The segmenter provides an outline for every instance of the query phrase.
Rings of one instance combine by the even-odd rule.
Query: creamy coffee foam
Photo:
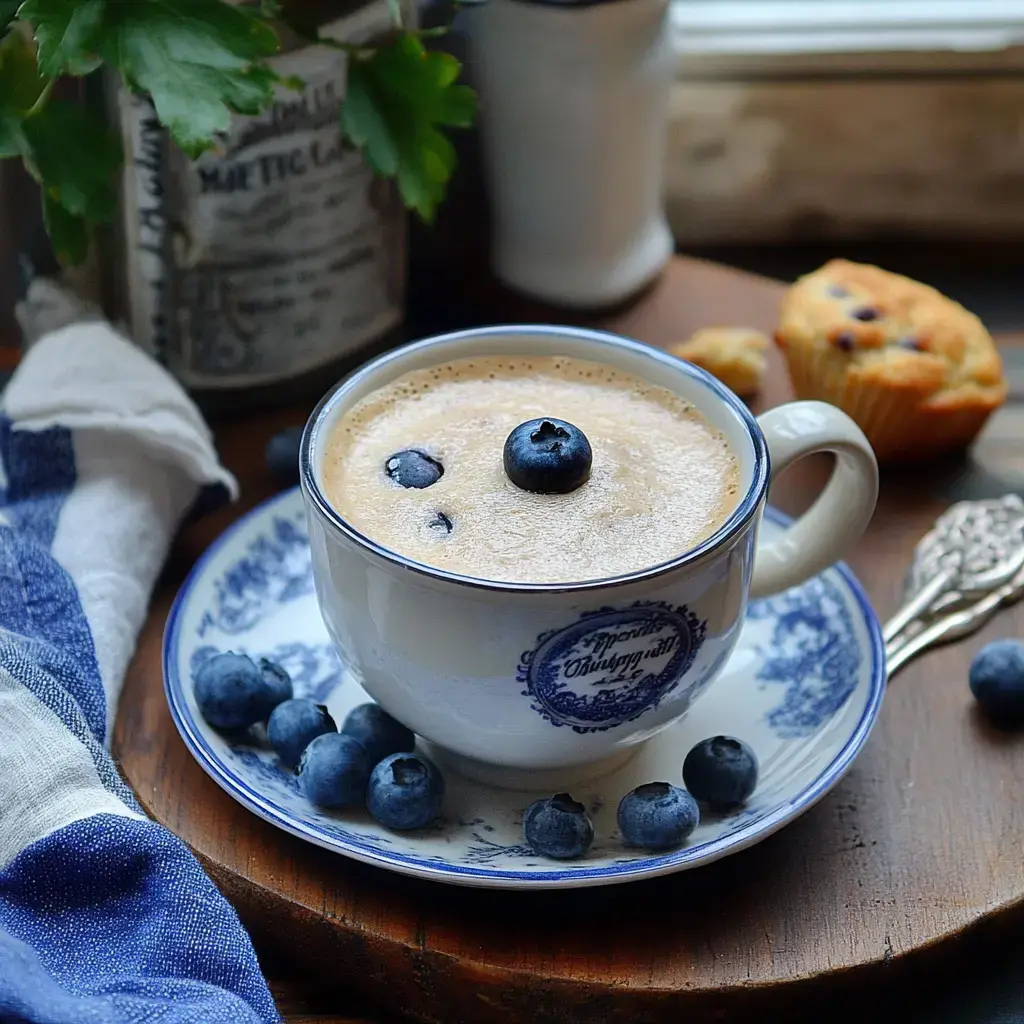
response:
[[[326,446],[322,479],[328,499],[354,528],[381,545],[421,563],[481,579],[530,583],[575,582],[604,578],[650,567],[678,556],[714,532],[737,505],[738,465],[724,438],[690,405],[669,391],[602,364],[562,357],[492,357],[456,361],[405,375],[360,401],[335,426]],[[532,494],[513,485],[504,472],[502,456],[506,437],[519,423],[545,415],[569,421],[586,433],[594,453],[590,480],[569,494]],[[445,472],[434,485],[421,489],[399,487],[384,471],[389,456],[406,449],[419,449],[442,463]]]

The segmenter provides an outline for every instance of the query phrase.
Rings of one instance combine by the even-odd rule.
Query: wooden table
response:
[[[964,680],[970,656],[987,639],[1021,632],[1024,614],[1012,610],[972,640],[924,658],[900,674],[866,749],[838,789],[797,822],[756,848],[695,872],[640,885],[526,897],[455,889],[401,878],[353,863],[285,835],[247,813],[206,778],[174,733],[162,694],[159,653],[165,615],[190,564],[235,516],[271,493],[261,453],[273,431],[303,419],[307,410],[294,410],[220,427],[221,454],[242,482],[243,500],[184,531],[168,563],[126,683],[115,735],[115,752],[146,809],[189,842],[252,930],[289,1020],[338,1024],[400,1009],[424,1020],[636,1024],[778,1012],[822,999],[850,1001],[868,988],[905,980],[1002,924],[1017,920],[1024,900],[1024,862],[1019,853],[1024,827],[1024,739],[994,733],[972,707]],[[995,495],[1024,487],[1024,457],[1019,453],[1023,407],[1008,406],[994,421],[973,458],[885,475],[878,513],[851,561],[883,617],[898,605],[901,574],[915,542],[952,499]],[[772,329],[780,285],[712,265],[677,258],[657,288],[603,324],[651,343],[665,344],[715,321]],[[827,469],[818,461],[786,473],[771,500],[789,512],[799,512]],[[776,404],[790,395],[781,364],[774,354],[762,404]],[[538,318],[518,304],[516,320]]]

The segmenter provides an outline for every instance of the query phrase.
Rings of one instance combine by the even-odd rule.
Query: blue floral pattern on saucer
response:
[[[449,773],[443,819],[435,827],[412,835],[388,832],[363,812],[329,813],[305,802],[294,773],[282,766],[256,732],[244,743],[219,735],[198,716],[190,680],[198,664],[217,651],[230,650],[276,659],[290,671],[297,694],[327,705],[336,721],[368,698],[335,653],[317,608],[301,497],[296,489],[272,499],[236,523],[206,553],[183,586],[169,619],[164,644],[165,685],[173,718],[189,749],[208,773],[241,804],[285,830],[327,848],[382,867],[433,880],[495,888],[563,888],[624,882],[695,867],[756,843],[804,812],[841,778],[864,743],[879,710],[886,678],[879,625],[858,583],[844,566],[835,566],[800,587],[750,605],[739,641],[721,674],[681,720],[647,741],[624,766],[573,791],[591,810],[598,838],[585,858],[568,864],[539,858],[522,842],[522,812],[538,794],[495,789]],[[616,833],[615,812],[620,797],[639,784],[656,779],[678,783],[685,751],[702,738],[721,733],[737,735],[752,745],[762,766],[758,789],[739,814],[705,817],[685,847],[658,856],[624,847]],[[769,510],[762,530],[767,534],[784,528],[785,519]],[[685,621],[699,643],[701,623]],[[560,708],[557,685],[545,698]],[[521,681],[528,684],[528,666],[521,668]],[[565,723],[588,728],[593,720]]]

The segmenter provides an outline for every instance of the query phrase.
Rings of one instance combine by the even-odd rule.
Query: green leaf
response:
[[[20,156],[25,148],[20,119],[0,109],[0,160]]]
[[[120,70],[130,88],[150,94],[160,120],[188,155],[195,157],[211,147],[217,134],[230,127],[231,112],[256,115],[272,101],[277,77],[270,68],[258,63],[278,50],[277,34],[255,13],[212,0],[133,0],[108,4],[102,35],[101,54],[106,62]]]
[[[121,158],[120,147],[101,121],[75,104],[51,100],[29,114],[0,107],[0,157],[21,156],[27,169],[40,184],[42,190],[44,219],[56,251],[61,258],[71,262],[80,262],[85,258],[91,226],[111,218],[116,208],[115,181]]]
[[[14,31],[0,39],[0,159],[20,156],[26,147],[21,126],[24,112],[32,107],[41,94],[45,84],[38,74],[31,45],[28,39],[20,32]]]
[[[14,20],[16,14],[21,4],[22,0],[0,0],[0,36],[3,35]]]
[[[432,221],[457,162],[453,146],[437,126],[469,127],[475,114],[476,96],[472,89],[456,83],[462,66],[450,54],[427,51],[413,33],[405,33],[367,58],[353,58],[349,64],[347,92],[342,114],[342,128],[350,140],[364,152],[369,163],[380,175],[396,178],[403,201],[427,222]]]
[[[99,35],[106,8],[106,0],[25,0],[19,16],[34,27],[38,51],[38,65],[41,73],[54,78],[66,72],[75,75],[88,74],[99,66]]]
[[[118,142],[110,135],[102,121],[75,104],[51,100],[40,112],[24,119],[22,130],[28,147],[24,154],[27,163],[39,179],[47,195],[67,212],[97,223],[110,219],[116,210],[116,195],[113,183],[123,157]]]
[[[84,262],[88,253],[90,237],[89,226],[85,219],[70,213],[49,195],[44,194],[43,201],[44,223],[54,251],[62,262],[78,265]]]
[[[0,112],[6,111],[10,117],[19,116],[32,108],[42,93],[47,82],[38,74],[35,51],[30,39],[20,31],[12,31],[0,41]]]
[[[379,98],[374,91],[374,82],[364,63],[355,61],[350,63],[347,79],[347,89],[342,114],[343,129],[355,145],[363,149],[367,160],[377,173],[386,177],[395,177],[398,171],[400,156],[399,144],[394,132],[379,104]]]

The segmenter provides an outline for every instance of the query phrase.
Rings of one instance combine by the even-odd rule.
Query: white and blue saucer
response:
[[[277,661],[291,673],[296,694],[326,705],[339,725],[351,708],[369,699],[343,666],[323,626],[316,599],[301,495],[296,488],[264,503],[232,526],[201,558],[182,588],[170,614],[164,640],[165,687],[173,719],[188,748],[213,780],[250,811],[296,836],[364,862],[425,879],[477,887],[535,889],[604,885],[648,878],[697,867],[757,843],[802,814],[841,779],[864,744],[881,707],[885,684],[884,650],[878,621],[859,583],[845,566],[839,564],[791,591],[751,603],[738,645],[720,676],[681,721],[649,740],[627,764],[574,790],[573,796],[589,807],[597,837],[589,853],[579,861],[557,862],[537,856],[523,843],[521,814],[539,794],[497,789],[448,773],[443,822],[424,832],[394,833],[377,824],[366,812],[323,812],[305,801],[295,775],[279,763],[271,750],[233,743],[208,726],[198,713],[191,686],[193,669],[212,653],[230,650]],[[683,757],[696,742],[719,733],[737,736],[752,746],[762,768],[758,787],[746,806],[730,816],[706,816],[683,848],[656,855],[623,847],[616,831],[616,806],[623,795],[643,782],[664,781],[680,786]],[[786,519],[769,509],[762,528],[770,536]]]

